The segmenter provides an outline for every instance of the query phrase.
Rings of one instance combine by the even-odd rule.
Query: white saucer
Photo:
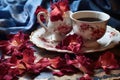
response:
[[[107,26],[107,29],[105,34],[102,38],[97,41],[101,46],[99,48],[95,49],[83,49],[82,52],[79,53],[86,53],[95,52],[102,51],[112,48],[117,45],[120,41],[120,32],[113,28],[109,26]],[[34,44],[38,47],[41,48],[51,51],[53,51],[65,53],[65,52],[70,53],[74,53],[71,51],[66,50],[56,49],[55,46],[59,43],[55,42],[51,43],[46,41],[42,36],[42,34],[45,34],[45,32],[44,28],[39,28],[41,29],[38,29],[35,31],[31,33],[30,37],[30,41],[34,42],[32,43]]]

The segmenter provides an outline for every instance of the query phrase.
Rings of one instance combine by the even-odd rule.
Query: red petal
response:
[[[58,4],[60,8],[62,11],[63,12],[69,11],[70,10],[68,0],[62,0],[64,1],[59,1]]]
[[[51,66],[57,70],[59,71],[54,71],[53,74],[58,76],[62,76],[66,74],[72,74],[78,72],[79,70],[72,65],[71,64],[67,64],[68,59],[67,61],[64,57],[60,58],[62,57],[55,57],[54,59],[50,59],[51,65]]]
[[[50,65],[49,59],[48,61],[48,58],[43,58],[41,59],[36,63],[32,65],[30,70],[29,71],[33,73],[38,73],[43,70],[48,68],[46,67]]]
[[[72,65],[79,69],[81,71],[88,74],[92,75],[93,73],[94,65],[93,61],[83,55],[76,55],[76,59],[72,60],[68,59],[67,62],[67,63]]]
[[[51,67],[55,68],[59,68],[59,63],[61,60],[61,58],[60,57],[56,57],[52,59],[49,59],[50,63],[51,63]]]
[[[115,58],[114,54],[111,52],[105,52],[104,54],[100,56],[98,61],[96,65],[97,67],[101,67],[105,70],[106,69],[115,69],[119,68],[119,66],[117,60]]]
[[[58,5],[56,4],[52,4],[51,7],[52,11],[51,9],[50,16],[50,20],[54,22],[54,21],[63,20],[62,14],[63,16],[63,14],[60,9]]]
[[[62,76],[67,74],[68,75],[73,74],[78,72],[79,70],[71,65],[67,65],[65,66],[64,66],[57,71],[53,71],[53,74],[58,76]]]
[[[61,49],[71,50],[72,51],[76,53],[80,53],[79,52],[81,49],[83,43],[82,38],[82,37],[75,34],[71,35],[69,35],[64,38],[56,47],[56,48]]]
[[[29,43],[28,38],[29,40],[28,35],[25,34],[21,32],[16,33],[18,34],[12,34],[14,35],[10,36],[8,40],[6,40],[0,41],[0,48],[2,49],[2,53],[6,54],[10,54],[11,56],[11,54],[15,55],[20,56],[22,55],[22,51],[26,48],[30,48],[31,47],[31,43]]]
[[[58,68],[61,69],[59,68],[64,68],[67,64],[66,65],[66,60],[63,56],[63,58],[59,57],[56,57],[52,59],[49,59],[50,63],[51,63],[51,67],[58,69]]]
[[[22,61],[30,64],[34,63],[35,58],[34,53],[35,52],[31,49],[25,49],[23,53],[23,57]]]
[[[0,48],[2,51],[2,53],[7,54],[11,54],[13,52],[14,48],[14,46],[13,48],[11,44],[10,43],[12,42],[8,41],[0,41]]]
[[[10,61],[12,60],[14,60],[9,58],[5,60],[3,60],[0,64],[0,80],[6,79],[4,80],[10,80],[19,75],[23,73],[20,73],[19,69],[15,66],[17,65],[16,61],[14,62]],[[16,60],[18,59],[13,59]]]
[[[23,33],[24,32],[19,31],[21,32],[16,33],[18,34],[13,34],[8,38],[10,39],[6,40],[0,41],[0,48],[2,49],[3,53],[8,54],[13,54],[19,56],[21,56],[21,54],[18,54],[22,52],[22,50],[24,50],[26,48],[30,48],[31,47],[31,43],[29,43],[29,36],[28,35]]]
[[[12,75],[6,75],[2,78],[5,80],[12,80],[13,79]]]

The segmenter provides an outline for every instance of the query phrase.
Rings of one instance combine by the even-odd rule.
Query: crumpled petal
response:
[[[118,62],[115,58],[114,54],[113,53],[108,51],[109,52],[106,52],[102,55],[100,56],[96,64],[97,69],[98,68],[102,67],[106,72],[107,74],[108,69],[115,69],[119,68]]]
[[[68,3],[68,1],[66,0],[62,0],[60,1],[59,1],[55,3],[51,4],[50,18],[50,20],[54,22],[54,21],[58,21],[59,20],[63,21],[63,17],[64,13],[70,10]]]
[[[94,71],[94,62],[90,59],[83,55],[76,55],[76,58],[75,59],[71,59],[67,56],[66,55],[67,58],[67,62],[66,60],[67,64],[70,64],[77,68],[84,73],[86,73],[90,75],[93,75]]]
[[[25,35],[22,31],[20,31],[16,34],[11,34],[8,39],[9,40],[4,40],[0,41],[0,48],[2,51],[2,53],[12,55],[13,54],[17,56],[21,56],[22,55],[22,51],[26,48],[30,48],[32,45],[33,44],[29,42],[29,37],[26,33]]]
[[[68,0],[62,0],[64,1],[59,1],[58,4],[60,8],[63,13],[70,10],[70,9],[69,5]]]
[[[72,65],[71,64],[67,64],[66,59],[65,57],[56,57],[52,59],[49,59],[49,60],[51,64],[50,66],[55,69],[57,69],[53,71],[53,74],[58,76],[62,76],[66,74],[72,74],[78,72],[79,70]],[[57,71],[56,72],[56,70],[57,70]]]
[[[54,3],[54,4],[51,5],[50,20],[52,21],[52,22],[60,20],[62,21],[63,19],[62,15],[63,15],[58,5]]]
[[[32,73],[36,73],[35,74],[42,72],[41,71],[46,69],[47,71],[47,68],[50,64],[49,60],[48,59],[48,58],[43,58],[41,59],[37,62],[32,65],[31,66],[31,67],[28,71]]]
[[[83,43],[82,37],[75,34],[71,34],[73,35],[69,35],[64,38],[56,47],[56,48],[65,50],[69,50],[75,52],[75,53],[79,53],[82,47]]]

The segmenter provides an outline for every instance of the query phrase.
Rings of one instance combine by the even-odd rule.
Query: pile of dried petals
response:
[[[118,69],[120,68],[120,64],[118,59],[115,57],[114,53],[107,51],[104,53],[98,56],[96,60],[92,60],[99,54],[92,55],[92,57],[86,56],[85,55],[85,54],[76,54],[76,53],[80,53],[79,52],[81,49],[83,44],[82,37],[79,36],[75,34],[70,35],[72,34],[68,35],[56,46],[56,48],[64,50],[69,50],[75,53],[75,54],[75,55],[74,59],[70,59],[70,57],[68,55],[64,58],[66,58],[66,64],[72,65],[73,66],[78,69],[84,73],[88,74],[86,75],[88,76],[85,76],[79,79],[82,80],[90,80],[90,76],[88,75],[93,75],[94,74],[94,70],[96,69],[100,69],[101,68],[108,74],[110,70],[114,69]]]
[[[4,40],[0,41],[1,59],[0,57],[0,80],[13,80],[13,79],[17,80],[18,76],[22,76],[23,75],[27,72],[28,73],[32,73],[37,74],[35,73],[40,73],[40,71],[44,69],[49,65],[50,65],[50,64],[47,58],[40,59],[38,62],[35,62],[36,57],[34,55],[34,51],[35,51],[32,47],[32,43],[29,42],[29,36],[21,32],[16,33],[18,34],[13,34],[7,39],[9,40]]]
[[[75,53],[78,53],[80,51],[83,44],[83,42],[82,37],[75,34],[71,34],[67,36],[60,42],[59,43],[56,47],[56,48],[64,50],[69,50]]]
[[[84,76],[79,79],[81,80],[85,80],[87,79],[92,80],[89,75],[93,75],[95,69],[102,68],[106,73],[110,70],[112,69],[116,69],[120,68],[120,67],[118,59],[116,59],[114,54],[111,52],[106,52],[100,55],[98,58],[94,59],[95,57],[93,54],[92,58],[83,54],[62,54],[62,56],[58,56],[53,58],[42,58],[36,62],[35,61],[36,57],[34,55],[34,51],[36,51],[32,48],[32,44],[29,41],[28,35],[25,34],[21,32],[16,33],[18,34],[14,34],[9,37],[8,40],[4,40],[0,41],[1,56],[0,61],[0,80],[10,80],[14,79],[17,80],[18,77],[23,75],[27,73],[36,74],[38,74],[43,71],[48,70],[48,66],[52,68],[49,68],[49,69],[54,75],[61,76],[68,74],[74,74],[78,72],[86,73],[85,74]],[[73,37],[72,39],[74,39]],[[51,69],[53,70],[50,70]]]

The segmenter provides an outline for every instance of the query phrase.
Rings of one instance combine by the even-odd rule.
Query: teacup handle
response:
[[[39,23],[41,26],[42,27],[46,30],[44,31],[48,31],[48,29],[46,25],[42,22],[40,18],[42,14],[46,20],[48,19],[46,19],[48,15],[44,12],[39,12],[37,15],[37,19]]]

